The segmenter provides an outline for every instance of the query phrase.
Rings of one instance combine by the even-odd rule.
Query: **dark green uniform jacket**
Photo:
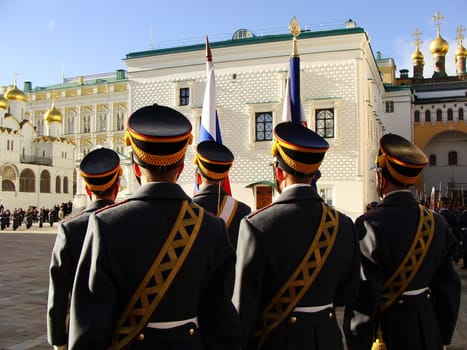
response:
[[[453,267],[453,256],[456,246],[456,241],[443,217],[434,212],[434,236],[428,251],[420,268],[406,290],[406,295],[402,295],[382,317],[383,338],[389,350],[412,349],[441,350],[444,344],[449,344],[455,328],[460,300],[460,283],[459,278]],[[345,328],[349,349],[370,349],[374,336],[376,324],[376,317],[382,288],[385,283],[399,267],[415,237],[420,217],[418,203],[409,191],[395,191],[386,196],[380,205],[357,219],[356,226],[361,241],[362,263],[362,273],[360,294],[354,307],[346,310]]]
[[[70,329],[70,350],[106,349],[110,344],[112,331],[116,322],[158,254],[178,215],[183,200],[191,200],[178,184],[157,182],[143,185],[127,200],[91,216],[77,272],[72,295]],[[143,329],[144,339],[135,340],[130,349],[193,349],[238,349],[240,339],[238,315],[231,301],[234,279],[235,253],[229,242],[224,221],[205,211],[198,236],[184,264],[153,315],[149,322],[176,322],[197,317],[199,326],[194,333],[183,327],[161,331],[150,328]]]
[[[58,346],[67,344],[67,340],[68,336],[66,320],[69,306],[69,300],[75,273],[87,228],[89,216],[95,211],[113,203],[111,200],[98,200],[90,203],[89,206],[78,215],[62,222],[58,227],[58,231],[51,258],[49,273],[49,287],[47,321],[48,338],[49,344]]]
[[[296,269],[304,257],[314,238],[321,220],[322,210],[322,199],[310,185],[295,185],[288,188],[269,206],[252,214],[241,222],[237,251],[237,270],[234,301],[239,310],[242,325],[244,349],[255,349],[257,339],[254,334],[259,314]],[[319,275],[299,303],[297,307],[314,307],[329,306],[321,311],[312,313],[294,312],[273,331],[265,343],[263,349],[303,349],[326,350],[343,349],[343,339],[335,315],[334,307],[344,305],[353,301],[358,292],[359,272],[359,256],[358,241],[352,220],[339,212],[339,223],[337,235],[333,248]]]
[[[219,195],[219,185],[211,185],[207,186],[202,186],[197,194],[194,194],[193,201],[215,215],[219,214],[218,213],[218,208],[227,194],[221,186]],[[237,200],[238,204],[236,211],[232,220],[228,228],[229,236],[235,250],[238,238],[238,232],[240,224],[241,219],[247,215],[251,212],[251,208],[246,204]]]

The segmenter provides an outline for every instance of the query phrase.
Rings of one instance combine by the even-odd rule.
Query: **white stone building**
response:
[[[327,137],[330,147],[321,166],[322,176],[318,183],[319,191],[328,202],[352,217],[356,217],[364,211],[366,204],[377,199],[374,181],[374,172],[370,171],[376,155],[377,142],[383,131],[382,119],[384,104],[385,88],[366,32],[350,20],[343,29],[323,31],[302,31],[298,39],[298,50],[301,61],[301,92],[303,108],[310,128]],[[230,175],[230,179],[233,195],[257,208],[265,191],[271,193],[271,188],[266,185],[273,180],[271,166],[271,127],[281,121],[285,86],[292,47],[292,36],[288,34],[247,37],[212,43],[211,47],[216,76],[217,106],[223,142],[236,156]],[[157,103],[170,106],[185,114],[193,123],[195,140],[197,141],[206,79],[205,45],[188,46],[129,53],[126,57],[130,84],[129,95],[129,113],[147,104]],[[192,146],[188,151],[185,171],[179,181],[189,194],[193,192],[194,168],[189,166],[194,154]],[[404,103],[410,104],[410,97],[403,96]]]
[[[59,135],[57,125],[61,117],[53,108],[43,115],[44,134],[39,134],[28,115],[28,98],[24,92],[18,89],[15,82],[15,85],[3,89],[0,101],[0,171],[1,193],[0,203],[7,209],[11,211],[16,208],[27,209],[31,206],[51,208],[55,205],[70,201],[73,197],[73,179],[74,147],[73,143]]]
[[[120,154],[123,171],[121,191],[119,195],[120,199],[124,198],[128,194],[127,177],[133,177],[126,147],[124,144],[125,122],[128,116],[128,80],[124,70],[117,70],[116,72],[77,77],[65,79],[59,84],[45,87],[33,87],[31,82],[25,82],[25,92],[29,99],[26,116],[36,128],[39,136],[45,135],[47,131],[45,116],[52,105],[61,118],[53,125],[54,131],[64,139],[72,143],[75,147],[72,163],[66,165],[71,169],[73,190],[69,194],[69,200],[73,200],[74,208],[84,208],[91,202],[85,192],[84,184],[78,172],[79,163],[84,156],[92,150],[99,147],[108,147]]]

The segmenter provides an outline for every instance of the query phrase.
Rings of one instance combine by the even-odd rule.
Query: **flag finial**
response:
[[[212,56],[209,42],[208,37],[206,34],[206,58],[208,62],[211,62],[212,60]]]
[[[294,16],[289,25],[289,29],[291,33],[293,36],[293,48],[292,55],[293,57],[297,57],[298,56],[297,41],[297,37],[300,33],[301,31],[299,23],[296,17]]]

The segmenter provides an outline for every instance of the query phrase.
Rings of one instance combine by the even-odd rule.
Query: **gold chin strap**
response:
[[[272,147],[271,152],[273,156],[277,156],[278,153],[281,157],[289,167],[299,172],[306,174],[310,174],[314,173],[318,169],[321,162],[314,164],[307,164],[299,162],[289,157],[284,151],[282,147],[278,141],[275,139]]]
[[[228,169],[225,173],[220,173],[214,172],[206,168],[203,163],[203,158],[202,158],[197,154],[196,153],[194,160],[194,164],[195,164],[199,167],[203,174],[204,174],[208,177],[214,180],[220,180],[224,179],[227,175],[228,173]],[[225,165],[225,163],[216,163],[219,164]]]
[[[376,162],[377,166],[378,166],[382,168],[386,168],[394,179],[403,184],[411,185],[415,183],[417,176],[413,177],[410,177],[399,174],[392,166],[390,162],[388,160],[385,154],[382,154],[377,157]]]
[[[168,155],[158,155],[150,154],[141,149],[135,144],[131,136],[128,132],[125,136],[125,143],[132,146],[133,151],[137,157],[147,164],[151,165],[160,166],[168,166],[176,163],[182,159],[186,152],[188,146],[192,141],[192,135],[190,134],[184,147],[176,153]]]
[[[82,177],[83,177],[86,184],[89,188],[92,191],[101,192],[99,191],[104,191],[111,187],[115,182],[118,177],[122,175],[122,168],[119,166],[116,172],[114,169],[115,173],[110,181],[109,180],[106,184],[98,185],[91,184],[85,179],[88,178],[95,178],[100,177],[107,176],[111,174],[111,172],[104,175],[96,176],[88,176],[81,173]]]

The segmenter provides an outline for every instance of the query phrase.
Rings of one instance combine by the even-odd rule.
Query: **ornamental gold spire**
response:
[[[441,23],[444,19],[444,17],[441,13],[437,12],[436,12],[432,18],[433,21],[436,22],[437,30],[437,35],[440,36],[440,27]]]
[[[463,44],[462,42],[464,38],[463,33],[464,33],[466,29],[463,25],[459,25],[456,30],[457,31],[457,35],[458,43],[459,47],[463,46]]]
[[[289,29],[290,31],[293,36],[293,45],[292,56],[294,57],[298,57],[297,38],[299,35],[301,31],[299,23],[296,17],[294,16],[289,25]]]

